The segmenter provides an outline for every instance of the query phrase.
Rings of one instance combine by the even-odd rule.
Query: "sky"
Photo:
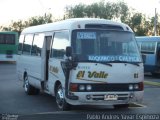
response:
[[[62,18],[64,13],[64,8],[69,5],[75,5],[81,3],[86,4],[90,4],[95,2],[99,2],[101,0],[0,0],[0,26],[3,25],[9,24],[13,19],[13,21],[22,20],[26,20],[31,17],[36,16],[43,15],[46,13],[51,13],[57,18]],[[157,9],[157,13],[159,13],[160,15],[160,0],[103,0],[106,1],[115,2],[120,1],[124,1],[130,7],[134,8],[136,11],[141,12],[147,15],[148,16],[154,16],[155,10],[156,7]]]

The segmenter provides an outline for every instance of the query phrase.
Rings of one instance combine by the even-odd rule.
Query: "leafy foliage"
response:
[[[129,9],[127,5],[123,2],[113,3],[108,2],[106,3],[103,1],[102,1],[98,3],[94,3],[90,5],[81,4],[73,6],[70,6],[66,7],[67,17],[68,18],[74,18],[89,17],[102,18],[106,19],[119,18],[123,21],[125,21],[125,17],[127,17]]]
[[[122,2],[122,1],[115,3],[100,1],[102,2],[96,3],[94,3],[90,5],[78,4],[80,5],[70,6],[66,7],[66,18],[79,18],[83,17],[100,18],[116,20],[120,21],[129,25],[133,30],[137,36],[154,35],[153,33],[154,21],[154,17],[150,18],[146,18],[146,16],[141,13],[135,12],[134,11],[131,7],[130,10],[126,3]],[[157,26],[157,32],[159,36],[160,34],[160,23],[158,23]]]
[[[117,3],[111,2],[106,2],[103,0],[101,2],[95,3],[89,4],[91,5],[80,4],[73,6],[66,6],[66,10],[65,8],[66,13],[63,19],[73,18],[81,18],[85,17],[94,18],[101,18],[113,20],[120,21],[127,24],[132,28],[135,33],[135,35],[139,36],[154,35],[153,30],[154,32],[154,17],[150,18],[146,18],[146,17],[144,14],[136,12],[131,8],[128,7],[127,4],[122,1],[116,2]],[[18,21],[12,21],[10,25],[6,27],[7,26],[0,26],[0,29],[4,31],[16,31],[20,33],[23,29],[27,27],[32,26],[53,22],[52,18],[52,14],[45,14],[45,16],[36,16],[32,17],[25,21],[20,20]],[[158,21],[157,24],[157,35],[160,35],[160,24]],[[57,19],[53,21],[58,21],[63,20],[61,19]]]
[[[20,20],[16,21],[12,21],[10,25],[8,27],[4,26],[1,26],[2,31],[15,31],[19,33],[20,34],[23,29],[30,26],[41,25],[41,24],[50,23],[52,22],[52,15],[50,14],[48,14],[44,16],[38,16],[32,17],[25,21]]]

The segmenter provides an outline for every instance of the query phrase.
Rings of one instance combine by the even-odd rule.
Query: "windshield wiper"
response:
[[[111,68],[112,66],[113,65],[107,62],[102,62],[89,60],[84,60],[86,61],[79,61],[82,62],[86,62],[93,63],[97,63],[110,66]]]
[[[140,66],[139,63],[135,62],[122,61],[117,60],[115,61],[111,61],[111,63],[126,63],[138,66]]]

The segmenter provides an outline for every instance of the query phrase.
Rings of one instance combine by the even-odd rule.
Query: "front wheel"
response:
[[[62,88],[62,85],[59,85],[56,90],[56,102],[59,109],[63,111],[68,110],[70,109],[71,105],[68,104],[65,99],[64,92]]]

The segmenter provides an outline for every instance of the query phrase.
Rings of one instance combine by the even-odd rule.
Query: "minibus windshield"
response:
[[[134,36],[134,34],[130,32],[123,31],[107,30],[94,30],[88,29],[86,30],[82,29],[80,30],[74,30],[72,33],[72,39],[73,55],[75,60],[78,61],[88,61],[107,62],[114,62],[119,61],[121,64],[124,60],[124,62],[142,62]]]

